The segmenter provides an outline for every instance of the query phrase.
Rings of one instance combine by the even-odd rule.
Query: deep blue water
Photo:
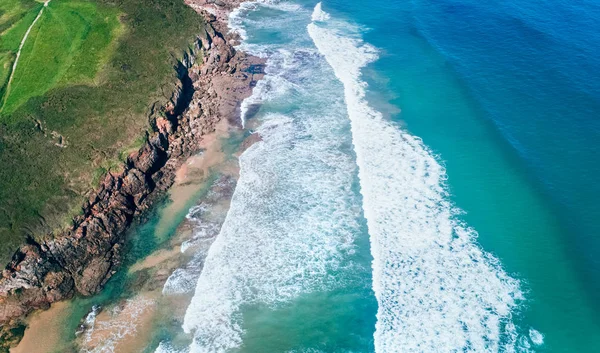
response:
[[[600,18],[600,5],[592,2],[575,3],[564,1],[553,1],[543,5],[524,1],[509,2],[500,6],[490,6],[482,3],[462,1],[458,4],[450,2],[433,5],[424,2],[415,4],[419,31],[448,61],[485,117],[490,119],[521,160],[525,171],[531,174],[532,183],[548,196],[556,216],[563,225],[565,239],[570,255],[576,258],[577,270],[592,293],[600,289],[600,262],[599,211],[595,205],[600,193],[600,185],[596,181],[600,171],[600,116],[600,59],[600,37],[594,29]]]

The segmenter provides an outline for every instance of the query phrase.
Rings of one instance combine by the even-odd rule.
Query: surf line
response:
[[[441,351],[496,352],[505,351],[532,352],[531,345],[543,345],[543,335],[532,329],[528,339],[512,320],[512,313],[524,299],[519,280],[505,272],[498,259],[487,253],[477,243],[477,232],[455,217],[461,213],[451,201],[446,184],[446,171],[423,141],[384,118],[383,114],[370,106],[367,99],[367,84],[362,77],[362,69],[378,58],[378,50],[355,35],[356,27],[349,23],[334,19],[323,11],[320,2],[314,9],[311,23],[306,27],[318,50],[324,57],[343,86],[356,160],[365,216],[371,245],[373,290],[378,303],[374,336],[375,353],[435,352]]]
[[[8,96],[10,92],[10,86],[12,82],[14,75],[15,71],[17,67],[21,52],[28,37],[32,29],[41,16],[44,10],[52,0],[46,0],[43,6],[38,13],[38,14],[32,23],[27,30],[20,44],[19,48],[17,52],[16,57],[11,70],[11,74],[8,81],[2,105],[2,109],[6,102]]]

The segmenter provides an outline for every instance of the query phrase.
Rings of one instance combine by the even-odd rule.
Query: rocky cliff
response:
[[[216,16],[206,11],[207,7],[197,5],[196,10],[202,13],[206,20],[205,30],[199,35],[194,51],[185,55],[176,68],[180,81],[179,89],[174,93],[171,101],[164,105],[155,104],[150,119],[154,133],[148,134],[145,145],[137,152],[129,156],[122,173],[107,173],[100,187],[83,206],[83,214],[74,219],[72,228],[61,234],[56,234],[41,242],[30,240],[16,252],[0,278],[0,324],[3,328],[0,338],[8,339],[10,329],[19,323],[21,319],[33,310],[48,308],[51,303],[69,298],[78,293],[85,296],[97,293],[116,271],[121,261],[126,231],[137,217],[151,206],[154,200],[173,183],[176,169],[191,155],[199,152],[203,136],[214,131],[217,123],[222,119],[239,120],[239,106],[242,100],[249,95],[255,82],[262,74],[263,61],[235,50],[231,44],[237,38],[228,33],[220,11],[212,11]],[[237,1],[221,5],[208,1],[200,4],[226,11],[237,5]]]

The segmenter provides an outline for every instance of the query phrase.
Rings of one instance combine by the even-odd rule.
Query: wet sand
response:
[[[54,353],[56,347],[61,343],[62,323],[67,319],[69,312],[70,302],[59,302],[52,305],[51,308],[45,311],[39,311],[31,315],[28,323],[28,327],[23,338],[17,347],[10,349],[10,353]]]
[[[161,295],[155,291],[154,293],[148,293],[140,294],[123,302],[116,306],[99,313],[95,320],[93,329],[81,335],[82,337],[80,345],[82,352],[91,353],[129,353],[140,352],[148,343],[151,337],[157,298]]]
[[[225,155],[222,149],[222,140],[229,137],[231,128],[226,119],[222,119],[217,126],[217,130],[213,133],[204,136],[201,145],[204,150],[198,154],[189,158],[179,169],[176,173],[175,184],[169,189],[169,198],[171,202],[161,211],[161,218],[159,223],[156,227],[155,233],[160,240],[164,240],[167,237],[174,219],[180,212],[185,210],[198,194],[200,190],[204,187],[212,169],[225,161]]]

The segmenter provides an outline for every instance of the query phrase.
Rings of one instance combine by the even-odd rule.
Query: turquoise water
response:
[[[225,224],[210,250],[182,327],[195,341],[183,351],[200,352],[600,352],[599,304],[594,295],[600,284],[600,266],[595,256],[600,248],[595,201],[600,192],[596,183],[599,98],[593,49],[600,41],[592,29],[599,10],[593,3],[538,5],[532,2],[494,4],[466,1],[398,1],[376,2],[328,0],[321,3],[300,0],[277,3],[247,4],[233,14],[230,26],[244,37],[243,50],[267,58],[267,75],[244,105],[261,104],[257,115],[241,117],[246,126],[262,138],[240,157],[240,177]],[[158,351],[169,351],[167,341]]]
[[[599,126],[597,117],[599,98],[595,73],[599,64],[591,55],[599,39],[589,24],[599,8],[590,3],[573,4],[557,1],[548,6],[536,5],[532,2],[511,2],[495,5],[466,1],[447,1],[439,2],[415,1],[408,3],[393,2],[372,4],[368,11],[332,1],[331,6],[371,28],[365,35],[366,40],[385,51],[373,66],[372,87],[387,93],[391,103],[401,108],[402,113],[393,117],[404,122],[408,130],[421,137],[444,161],[454,202],[467,212],[463,218],[480,233],[479,243],[500,258],[505,269],[521,280],[527,299],[521,310],[523,321],[544,333],[545,343],[541,350],[556,351],[597,352],[600,348],[597,292],[600,276],[597,259],[598,247],[598,209],[592,204],[600,193],[595,178],[597,171]],[[395,13],[383,20],[375,14]]]

